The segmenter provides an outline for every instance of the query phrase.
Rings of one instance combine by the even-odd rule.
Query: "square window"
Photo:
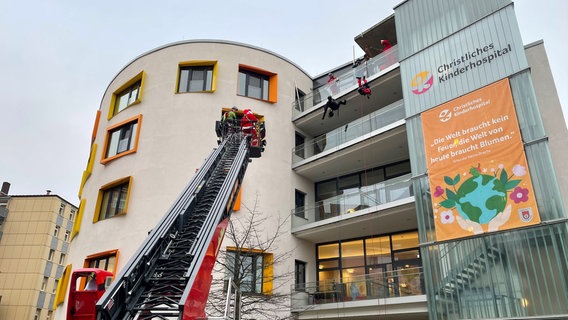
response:
[[[114,116],[115,115],[126,108],[131,105],[139,99],[139,94],[141,86],[141,80],[134,83],[134,84],[123,91],[116,95],[113,112]]]
[[[131,183],[131,178],[126,178],[110,184],[101,188],[97,202],[97,207],[94,222],[106,219],[126,213],[129,190]]]
[[[105,152],[101,161],[104,164],[116,158],[136,152],[139,135],[140,125],[142,117],[141,114],[137,117],[118,124],[107,129],[107,134],[105,144]]]
[[[117,114],[123,110],[133,105],[140,103],[142,98],[142,91],[144,84],[145,76],[145,72],[141,72],[135,76],[131,79],[125,83],[115,91],[113,93],[111,100],[111,104],[109,110],[108,119],[110,119]]]
[[[277,76],[276,74],[256,68],[242,65],[239,66],[237,95],[239,95],[271,102],[276,102]]]
[[[180,67],[178,93],[187,92],[193,92],[212,91],[213,83],[213,72],[214,66],[192,66]]]

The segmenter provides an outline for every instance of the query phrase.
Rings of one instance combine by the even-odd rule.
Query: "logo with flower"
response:
[[[483,233],[482,225],[488,225],[488,231],[495,231],[510,218],[511,208],[510,200],[516,204],[528,201],[529,189],[518,186],[523,180],[519,178],[527,174],[526,167],[518,164],[513,167],[511,176],[502,165],[491,169],[489,175],[486,168],[482,170],[480,164],[476,167],[472,167],[469,171],[471,176],[462,182],[462,177],[459,173],[454,177],[444,176],[444,181],[447,186],[444,190],[441,186],[436,186],[433,194],[434,198],[441,198],[437,209],[446,208],[439,215],[441,224],[452,224],[456,219],[461,228],[476,233]],[[454,217],[454,208],[460,216]],[[467,176],[467,172],[462,175]]]

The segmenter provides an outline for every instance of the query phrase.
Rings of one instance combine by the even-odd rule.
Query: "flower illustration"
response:
[[[444,194],[444,190],[439,186],[436,186],[434,194],[434,197],[438,197]]]
[[[527,188],[515,187],[515,188],[509,197],[512,200],[517,204],[521,202],[526,202],[528,199],[528,194],[529,190]]]
[[[448,224],[453,223],[455,219],[452,211],[450,210],[446,210],[448,211],[443,211],[441,214],[441,222],[444,224]]]
[[[525,167],[518,164],[513,167],[512,171],[515,176],[524,176],[526,173],[526,169]]]

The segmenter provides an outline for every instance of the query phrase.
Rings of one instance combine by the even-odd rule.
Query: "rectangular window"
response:
[[[237,91],[238,95],[262,100],[272,102],[277,102],[276,95],[277,97],[277,75],[273,73],[253,67],[241,65],[239,66],[238,81],[238,89]]]
[[[141,120],[142,116],[140,115],[137,117],[118,124],[107,129],[107,135],[105,143],[105,152],[101,161],[104,164],[112,160],[125,155],[136,152],[137,148]]]
[[[112,250],[88,256],[84,263],[84,268],[96,268],[105,270],[114,273],[116,272],[115,267],[116,269],[116,262],[118,258],[118,250]]]
[[[60,204],[59,213],[57,213],[61,216],[63,216],[63,215],[65,208],[65,204],[63,203]]]
[[[65,254],[61,253],[59,261],[59,264],[62,265],[64,264],[66,256]]]
[[[52,249],[50,249],[48,257],[48,261],[52,261],[54,257],[55,251]]]
[[[306,263],[302,261],[296,260],[295,261],[295,286],[297,291],[301,291],[305,290],[306,276]]]
[[[116,114],[123,110],[134,103],[137,99],[138,101],[141,84],[141,80],[136,82],[131,86],[118,94],[117,94],[114,107],[113,113]]]
[[[189,66],[185,67],[180,67],[178,93],[187,92],[194,92],[211,91],[213,83],[213,66]]]
[[[125,214],[127,210],[127,205],[129,193],[129,189],[131,184],[131,178],[129,177],[111,183],[102,187],[97,200],[97,207],[94,222],[110,218],[118,215]]]
[[[238,93],[239,95],[264,100],[268,100],[269,83],[269,79],[267,76],[259,74],[244,70],[239,70],[239,80]]]
[[[111,100],[111,105],[109,110],[108,119],[110,119],[117,114],[123,110],[133,105],[140,103],[142,98],[142,89],[144,85],[145,79],[145,73],[142,71],[113,92]]]
[[[75,210],[71,210],[69,217],[69,220],[72,221],[73,221],[74,216],[75,212]]]
[[[70,231],[66,231],[64,237],[64,241],[67,242],[69,241],[70,237],[70,233],[71,233]]]
[[[240,288],[241,292],[253,294],[262,294],[266,291],[263,290],[263,275],[265,274],[264,265],[264,258],[265,254],[255,250],[249,250],[245,251],[227,251],[226,256],[226,263],[227,267],[226,272],[226,279],[232,278]]]
[[[54,237],[58,237],[59,232],[60,230],[60,226],[57,226],[56,224],[53,235]]]
[[[296,189],[295,192],[295,215],[299,217],[305,218],[305,200],[306,194]]]
[[[45,291],[47,287],[47,284],[49,279],[48,277],[44,277],[42,282],[41,291]]]

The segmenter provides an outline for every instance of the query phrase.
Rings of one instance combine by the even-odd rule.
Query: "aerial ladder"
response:
[[[184,320],[205,319],[205,307],[212,279],[212,271],[235,201],[240,189],[250,158],[258,158],[264,150],[264,122],[257,122],[254,135],[243,135],[238,128],[223,134],[217,148],[214,149],[192,179],[122,270],[110,284],[104,285],[106,273],[99,270],[98,288],[100,292],[87,298],[96,301],[87,301],[79,295],[90,292],[75,291],[76,277],[84,276],[92,270],[84,268],[77,270],[72,276],[72,284],[69,295],[67,315],[67,320],[92,319],[100,320],[153,319],[168,319]]]

